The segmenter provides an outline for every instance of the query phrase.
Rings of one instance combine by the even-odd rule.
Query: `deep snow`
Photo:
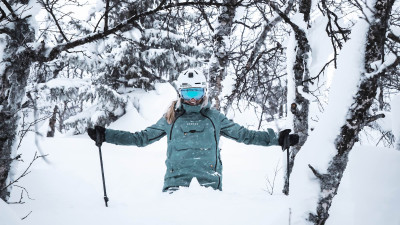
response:
[[[223,172],[223,192],[200,187],[196,182],[189,188],[185,188],[173,194],[161,193],[165,169],[166,147],[165,138],[154,144],[143,148],[106,144],[102,146],[108,198],[110,198],[108,209],[104,204],[98,150],[87,135],[73,136],[63,136],[59,134],[56,138],[42,138],[41,145],[51,164],[40,161],[35,162],[29,175],[17,183],[28,190],[32,201],[24,194],[24,204],[0,205],[0,213],[5,209],[15,211],[0,216],[3,225],[12,225],[13,212],[20,218],[33,211],[21,224],[32,225],[84,225],[91,224],[102,225],[117,224],[121,225],[142,224],[238,224],[289,225],[290,199],[281,193],[284,169],[279,170],[273,195],[268,194],[266,177],[273,178],[276,165],[282,166],[285,155],[278,146],[272,147],[247,146],[223,138],[222,150]],[[399,182],[400,172],[400,152],[394,150],[370,147],[356,147],[350,155],[349,164],[332,207],[328,225],[344,224],[349,225],[400,225],[400,217],[398,213],[400,198]],[[169,87],[161,85],[153,92],[132,94],[130,99],[136,103],[149,119],[145,119],[131,105],[127,114],[110,126],[115,129],[134,131],[142,129],[157,120],[165,111],[150,110],[155,107],[165,109],[174,97]],[[23,155],[25,162],[19,165],[19,171],[24,170],[35,151],[33,135],[29,135],[24,141],[20,151]],[[255,111],[249,108],[241,115],[236,112],[234,120],[243,125],[251,126],[246,119]],[[10,201],[19,201],[22,189],[14,187]]]

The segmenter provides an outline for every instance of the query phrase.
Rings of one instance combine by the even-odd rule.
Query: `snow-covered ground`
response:
[[[98,149],[87,135],[73,136],[59,135],[55,138],[42,138],[41,145],[51,164],[47,164],[42,160],[36,161],[31,169],[32,172],[21,180],[17,185],[27,188],[31,201],[24,192],[22,201],[26,203],[7,205],[0,201],[0,225],[17,225],[15,217],[21,218],[30,215],[19,224],[32,225],[85,225],[89,224],[104,225],[114,224],[123,225],[143,224],[147,225],[232,224],[288,225],[290,220],[291,199],[282,193],[285,154],[277,147],[262,147],[239,144],[227,139],[222,139],[223,185],[222,192],[201,187],[194,181],[191,187],[183,189],[173,194],[161,193],[165,169],[166,147],[166,138],[144,148],[111,145],[106,143],[102,148],[109,207],[105,208]],[[400,197],[400,152],[394,150],[370,147],[356,147],[351,153],[348,167],[331,210],[329,225],[400,225],[399,205]],[[126,115],[111,125],[111,128],[132,131],[140,130],[156,121],[162,114],[174,96],[166,93],[171,91],[168,87],[159,87],[156,92],[142,93],[130,96],[140,107],[140,114],[132,106]],[[35,152],[34,138],[32,134],[26,137],[20,150],[24,158],[24,163],[20,163],[18,171],[22,172],[30,162]],[[14,187],[10,201],[19,201],[23,189]],[[267,178],[273,181],[276,169],[280,169],[277,174],[272,195],[268,193]],[[250,126],[245,116],[236,114],[236,122]]]

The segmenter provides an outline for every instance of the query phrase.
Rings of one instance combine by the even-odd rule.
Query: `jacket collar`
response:
[[[207,105],[203,107],[202,108],[202,104],[196,105],[194,106],[183,103],[182,102],[181,108],[187,113],[197,113],[201,111],[203,109],[209,109],[211,106],[211,101],[208,101]]]

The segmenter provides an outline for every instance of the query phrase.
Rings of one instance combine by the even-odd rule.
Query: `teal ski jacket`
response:
[[[170,125],[164,116],[158,122],[142,131],[133,133],[118,130],[106,129],[105,136],[105,142],[121,145],[133,145],[141,147],[145,146],[157,141],[166,135],[168,144],[166,164],[167,170],[165,175],[163,191],[167,191],[169,187],[189,186],[192,178],[196,177],[201,186],[222,190],[222,161],[221,163],[219,144],[221,135],[241,143],[266,146],[274,145],[278,145],[277,136],[273,130],[268,128],[267,131],[255,131],[247,129],[239,125],[228,119],[218,111],[210,107],[210,103],[205,107],[183,104],[180,108],[176,110],[175,121]]]

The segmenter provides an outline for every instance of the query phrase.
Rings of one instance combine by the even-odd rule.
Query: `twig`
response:
[[[280,167],[278,170],[278,167],[280,163],[280,162],[279,160],[275,168],[274,175],[272,182],[270,180],[268,176],[267,175],[267,179],[266,177],[268,183],[267,184],[267,192],[271,195],[273,195],[274,190],[274,186],[276,178],[278,173],[281,169]]]
[[[373,122],[381,118],[385,118],[385,114],[376,114],[378,115],[374,115],[366,118],[364,122],[366,124]]]
[[[3,3],[7,8],[10,12],[13,18],[14,19],[18,19],[18,18],[11,6],[6,0],[1,0]]]
[[[332,59],[323,66],[323,67],[318,74],[314,77],[312,77],[303,81],[302,82],[302,83],[309,82],[313,84],[313,82],[312,81],[316,79],[319,79],[319,77],[321,74],[321,73],[325,71],[326,67],[330,65],[330,63],[334,61],[336,59],[334,58]]]
[[[27,192],[26,188],[23,187],[18,185],[14,185],[14,186],[22,189],[19,201],[17,202],[8,202],[8,204],[22,204],[26,203],[22,201],[23,199],[23,193],[25,192],[28,198],[28,199],[33,200],[29,195],[28,190]]]
[[[47,156],[48,155],[37,156],[37,152],[35,152],[33,159],[23,173],[15,180],[11,182],[7,185],[1,189],[0,190],[0,191],[4,191],[5,190],[12,185],[16,183],[22,178],[29,174],[32,171],[29,171],[30,168],[37,159]]]
[[[0,7],[0,11],[2,16],[0,17],[0,21],[7,17],[7,16],[4,10]]]
[[[21,218],[21,220],[23,220],[27,218],[32,212],[31,210],[25,217]]]
[[[309,167],[312,171],[315,176],[322,181],[323,179],[324,181],[324,176],[321,174],[314,168],[309,164],[308,165]]]
[[[204,10],[201,5],[199,8],[198,6],[198,9],[201,13],[202,17],[204,18],[206,22],[209,27],[209,28],[213,33],[214,31],[214,29],[210,21],[209,20],[209,19]]]
[[[105,33],[108,29],[108,22],[109,10],[110,0],[106,0],[105,14],[104,19],[104,31]]]
[[[387,37],[394,41],[398,43],[400,43],[400,37],[397,36],[391,32],[389,33],[388,33]]]
[[[41,3],[53,19],[59,31],[63,38],[66,42],[69,42],[68,38],[67,38],[62,29],[53,11],[53,9],[54,5],[50,6],[48,1],[46,1],[46,3],[43,1],[39,1],[39,3]],[[51,3],[55,4],[56,3],[52,1]]]

